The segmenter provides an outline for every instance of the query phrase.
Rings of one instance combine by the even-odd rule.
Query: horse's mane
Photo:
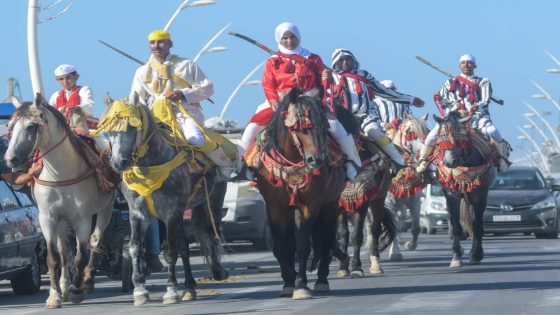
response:
[[[322,150],[326,150],[327,138],[327,117],[324,106],[319,98],[304,95],[302,90],[298,88],[293,88],[288,94],[284,96],[267,127],[267,142],[264,150],[269,152],[273,149],[278,148],[277,137],[280,131],[279,128],[286,129],[282,113],[287,111],[290,104],[294,104],[297,105],[298,112],[303,115],[303,106],[306,105],[309,109],[309,118],[313,126],[314,132],[317,142]]]
[[[417,132],[418,132],[419,137],[422,139],[427,135],[429,131],[426,124],[424,120],[413,116],[409,116],[411,117],[408,117],[408,120],[412,126],[413,129]]]

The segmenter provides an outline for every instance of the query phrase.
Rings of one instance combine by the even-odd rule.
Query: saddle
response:
[[[360,141],[357,141],[360,156],[362,160],[362,167],[359,173],[354,179],[347,181],[346,187],[341,194],[339,201],[339,206],[347,212],[352,212],[357,210],[379,193],[387,190],[389,186],[390,171],[391,162],[389,157],[380,149],[378,145],[364,136],[360,136]]]

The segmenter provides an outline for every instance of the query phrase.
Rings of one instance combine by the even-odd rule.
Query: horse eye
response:
[[[37,125],[35,124],[31,124],[27,126],[26,126],[25,130],[30,133],[35,131],[37,127]]]

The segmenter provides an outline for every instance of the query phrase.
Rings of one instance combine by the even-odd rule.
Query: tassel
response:
[[[297,190],[294,189],[290,196],[290,201],[289,205],[292,206],[297,206],[297,201],[296,203],[297,195]]]
[[[320,169],[314,169],[312,173],[315,177],[316,176],[321,175],[321,173]]]

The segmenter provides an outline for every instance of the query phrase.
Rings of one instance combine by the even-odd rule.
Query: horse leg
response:
[[[129,210],[129,215],[131,227],[131,232],[129,249],[132,265],[132,280],[134,287],[133,298],[134,296],[134,305],[137,306],[143,305],[149,301],[149,293],[145,286],[145,279],[144,244],[145,235],[151,220],[150,220],[149,216],[142,213],[138,210],[131,207]]]
[[[339,261],[339,269],[336,275],[341,278],[347,277],[350,275],[349,266],[349,258],[347,254],[348,250],[349,235],[348,222],[348,214],[343,209],[338,216],[337,234],[338,238],[338,245],[335,241],[335,247],[339,248],[343,254],[341,258],[337,257]]]
[[[367,214],[368,208],[368,204],[366,203],[355,212],[352,217],[352,221],[354,228],[351,233],[350,238],[352,245],[353,249],[353,253],[351,261],[351,269],[350,278],[360,278],[364,277],[364,275],[361,264],[360,251],[361,253],[361,247],[363,243],[364,235],[363,231],[365,218]]]
[[[178,252],[179,248],[183,248],[183,255],[187,258],[185,267],[184,265],[185,273],[185,280],[186,292],[195,292],[194,286],[192,283],[194,281],[190,264],[190,260],[188,254],[186,251],[184,230],[182,216],[177,215],[165,220],[168,245],[164,253],[164,258],[168,265],[168,271],[167,290],[163,297],[163,304],[173,304],[179,302],[179,296],[177,292],[176,267],[176,263],[178,258]]]
[[[399,244],[400,236],[400,231],[393,241],[390,246],[388,257],[389,261],[403,261],[403,256],[400,250]],[[398,207],[397,201],[393,194],[388,193],[384,203],[386,208],[393,212],[396,217],[397,206]]]
[[[295,238],[294,233],[295,211],[292,209],[285,209],[277,208],[272,205],[267,204],[267,214],[273,239],[273,253],[280,266],[282,279],[284,283],[281,293],[281,297],[292,297],[294,292],[296,275],[294,264],[295,264]]]
[[[482,238],[484,233],[483,224],[483,212],[486,207],[486,199],[483,203],[482,201],[474,205],[474,215],[473,230],[472,245],[470,253],[469,264],[474,265],[480,264],[484,256],[484,253],[482,245]]]
[[[222,266],[220,262],[222,253],[222,250],[220,236],[220,227],[221,217],[213,213],[213,221],[209,214],[209,210],[206,204],[197,206],[193,210],[192,225],[196,231],[194,234],[200,245],[200,249],[207,261],[210,267],[213,280],[224,280],[229,277],[229,273]],[[222,206],[213,201],[212,210],[217,209],[221,211],[221,207]],[[214,195],[215,191],[211,193]]]
[[[302,206],[302,210],[296,211],[296,216],[299,216],[296,220],[296,250],[298,262],[298,269],[296,277],[295,287],[292,298],[295,300],[311,299],[312,295],[310,290],[307,286],[308,281],[306,272],[307,261],[311,252],[311,236],[315,217],[314,219],[310,217],[311,212],[308,206]]]
[[[450,195],[446,196],[447,203],[447,207],[453,231],[453,243],[452,248],[453,256],[450,264],[450,268],[457,268],[462,267],[462,259],[463,250],[460,244],[460,240],[462,239],[463,235],[463,229],[460,222],[460,198]]]
[[[91,216],[84,216],[74,227],[76,233],[77,249],[74,261],[75,273],[70,287],[68,291],[69,300],[73,303],[81,303],[85,297],[85,293],[83,285],[85,270],[85,268],[88,262],[88,242],[92,224],[91,222],[92,218]]]
[[[415,250],[417,247],[417,242],[421,229],[419,222],[420,212],[420,198],[419,194],[416,194],[411,197],[407,198],[407,205],[409,206],[412,222],[411,235],[412,233],[412,240],[405,243],[405,247],[409,250]]]
[[[85,269],[84,280],[83,286],[86,293],[90,293],[94,288],[94,281],[95,273],[97,262],[99,255],[99,245],[102,244],[102,239],[104,232],[110,221],[111,213],[114,199],[110,199],[112,200],[108,203],[108,207],[99,212],[97,215],[96,225],[94,230],[89,239],[90,251],[90,258],[88,264]]]
[[[42,213],[39,214],[41,229],[46,241],[47,249],[47,262],[50,278],[49,296],[46,301],[45,308],[49,309],[56,308],[60,308],[62,304],[61,297],[61,291],[58,274],[58,271],[60,267],[60,256],[57,247],[57,229],[50,216]]]
[[[382,231],[382,221],[385,214],[385,210],[384,206],[385,202],[384,198],[373,200],[369,202],[369,208],[371,209],[373,220],[371,228],[372,234],[372,244],[370,256],[370,273],[375,274],[380,274],[384,273],[383,269],[379,263],[380,251],[379,247],[379,243]]]
[[[314,235],[319,235],[319,237],[313,237],[314,242],[320,242],[319,247],[319,253],[315,253],[321,256],[317,274],[318,278],[315,284],[314,289],[315,292],[330,292],[330,287],[328,282],[329,266],[332,259],[331,250],[331,245],[335,242],[336,237],[338,206],[338,199],[336,201],[328,205],[323,206],[321,214],[316,223],[314,229]]]
[[[57,248],[59,249],[60,259],[60,272],[59,279],[61,294],[61,298],[63,302],[68,301],[68,291],[70,284],[70,276],[68,262],[69,262],[68,239],[68,224],[64,221],[59,223],[57,230]],[[73,259],[73,254],[70,258],[70,260]]]

